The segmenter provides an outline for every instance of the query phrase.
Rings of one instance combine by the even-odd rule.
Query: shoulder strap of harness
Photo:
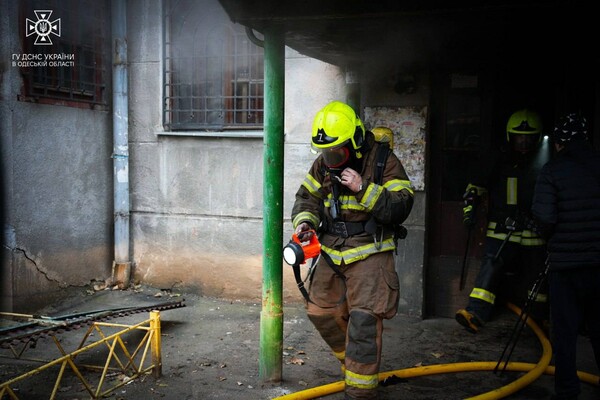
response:
[[[379,143],[376,154],[375,163],[375,171],[374,180],[376,184],[381,185],[383,182],[383,175],[387,159],[391,151],[390,146],[386,143]]]
[[[379,146],[377,147],[376,160],[375,159],[376,165],[374,175],[374,182],[380,186],[383,182],[383,175],[387,159],[392,151],[388,144],[384,142],[379,142]],[[396,255],[397,253],[397,243],[398,239],[405,239],[407,232],[406,228],[402,225],[394,225],[394,242],[396,246]],[[373,225],[374,220],[372,218],[369,222]],[[373,227],[371,226],[369,231],[373,231]],[[374,229],[377,229],[376,225]]]

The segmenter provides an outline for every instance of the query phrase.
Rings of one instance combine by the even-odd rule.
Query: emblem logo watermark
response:
[[[25,29],[26,38],[36,34],[34,45],[43,45],[47,46],[53,44],[51,37],[53,35],[60,39],[61,35],[61,19],[50,20],[53,10],[33,10],[37,20],[26,18],[25,25]],[[74,67],[75,53],[69,53],[32,53],[12,54],[12,66],[28,68],[31,67]]]
[[[34,45],[52,45],[51,34],[60,37],[61,35],[61,19],[59,18],[53,21],[49,21],[53,11],[51,10],[34,10],[34,14],[36,15],[37,21],[34,21],[28,18],[26,20],[26,37],[36,34],[37,36]]]

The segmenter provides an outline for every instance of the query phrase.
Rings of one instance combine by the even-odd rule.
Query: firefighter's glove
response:
[[[470,205],[466,205],[463,209],[463,225],[467,227],[472,227],[475,223],[475,210],[473,204],[468,204]]]
[[[476,204],[477,205],[479,196],[476,187],[469,185],[466,192],[463,195],[464,206],[463,209],[463,225],[470,227],[475,225]]]
[[[302,222],[297,226],[295,230],[295,234],[297,235],[300,240],[305,241],[311,239],[313,233],[311,230],[315,229],[307,222]]]

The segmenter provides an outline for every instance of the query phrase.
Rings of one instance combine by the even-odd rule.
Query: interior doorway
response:
[[[426,273],[425,314],[429,316],[454,317],[456,310],[465,306],[479,270],[479,263],[482,256],[487,223],[486,218],[487,204],[481,204],[478,210],[476,224],[470,231],[462,224],[463,194],[473,174],[493,152],[506,145],[506,123],[511,114],[521,108],[533,109],[541,115],[545,126],[553,126],[556,94],[552,80],[539,71],[526,72],[522,69],[496,68],[492,70],[463,71],[448,71],[432,77],[433,91],[430,124],[429,159],[431,167],[428,174],[427,261]]]

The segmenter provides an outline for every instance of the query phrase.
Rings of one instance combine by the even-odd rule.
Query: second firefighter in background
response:
[[[536,179],[542,167],[549,159],[549,148],[543,139],[541,117],[535,112],[525,109],[513,113],[508,120],[506,128],[506,138],[509,146],[505,151],[501,151],[489,167],[479,168],[480,175],[475,177],[467,187],[463,221],[467,227],[472,228],[477,205],[481,202],[483,196],[487,196],[488,205],[487,222],[487,230],[484,253],[479,272],[465,308],[457,311],[456,320],[470,332],[475,333],[491,318],[498,296],[505,295],[521,307],[528,296],[528,290],[544,267],[546,255],[545,242],[530,226],[530,212]],[[531,309],[534,319],[547,319],[547,290],[544,286],[537,296]]]
[[[312,130],[312,148],[320,154],[313,163],[297,193],[291,216],[296,234],[311,229],[319,229],[322,254],[311,276],[309,290],[310,299],[307,303],[307,315],[341,363],[345,376],[345,397],[352,399],[377,399],[378,376],[382,346],[383,319],[391,318],[396,314],[399,298],[399,282],[394,263],[395,229],[408,217],[413,204],[413,190],[401,162],[390,150],[380,172],[376,167],[379,144],[365,127],[353,109],[344,103],[334,101],[323,108],[315,117]]]

